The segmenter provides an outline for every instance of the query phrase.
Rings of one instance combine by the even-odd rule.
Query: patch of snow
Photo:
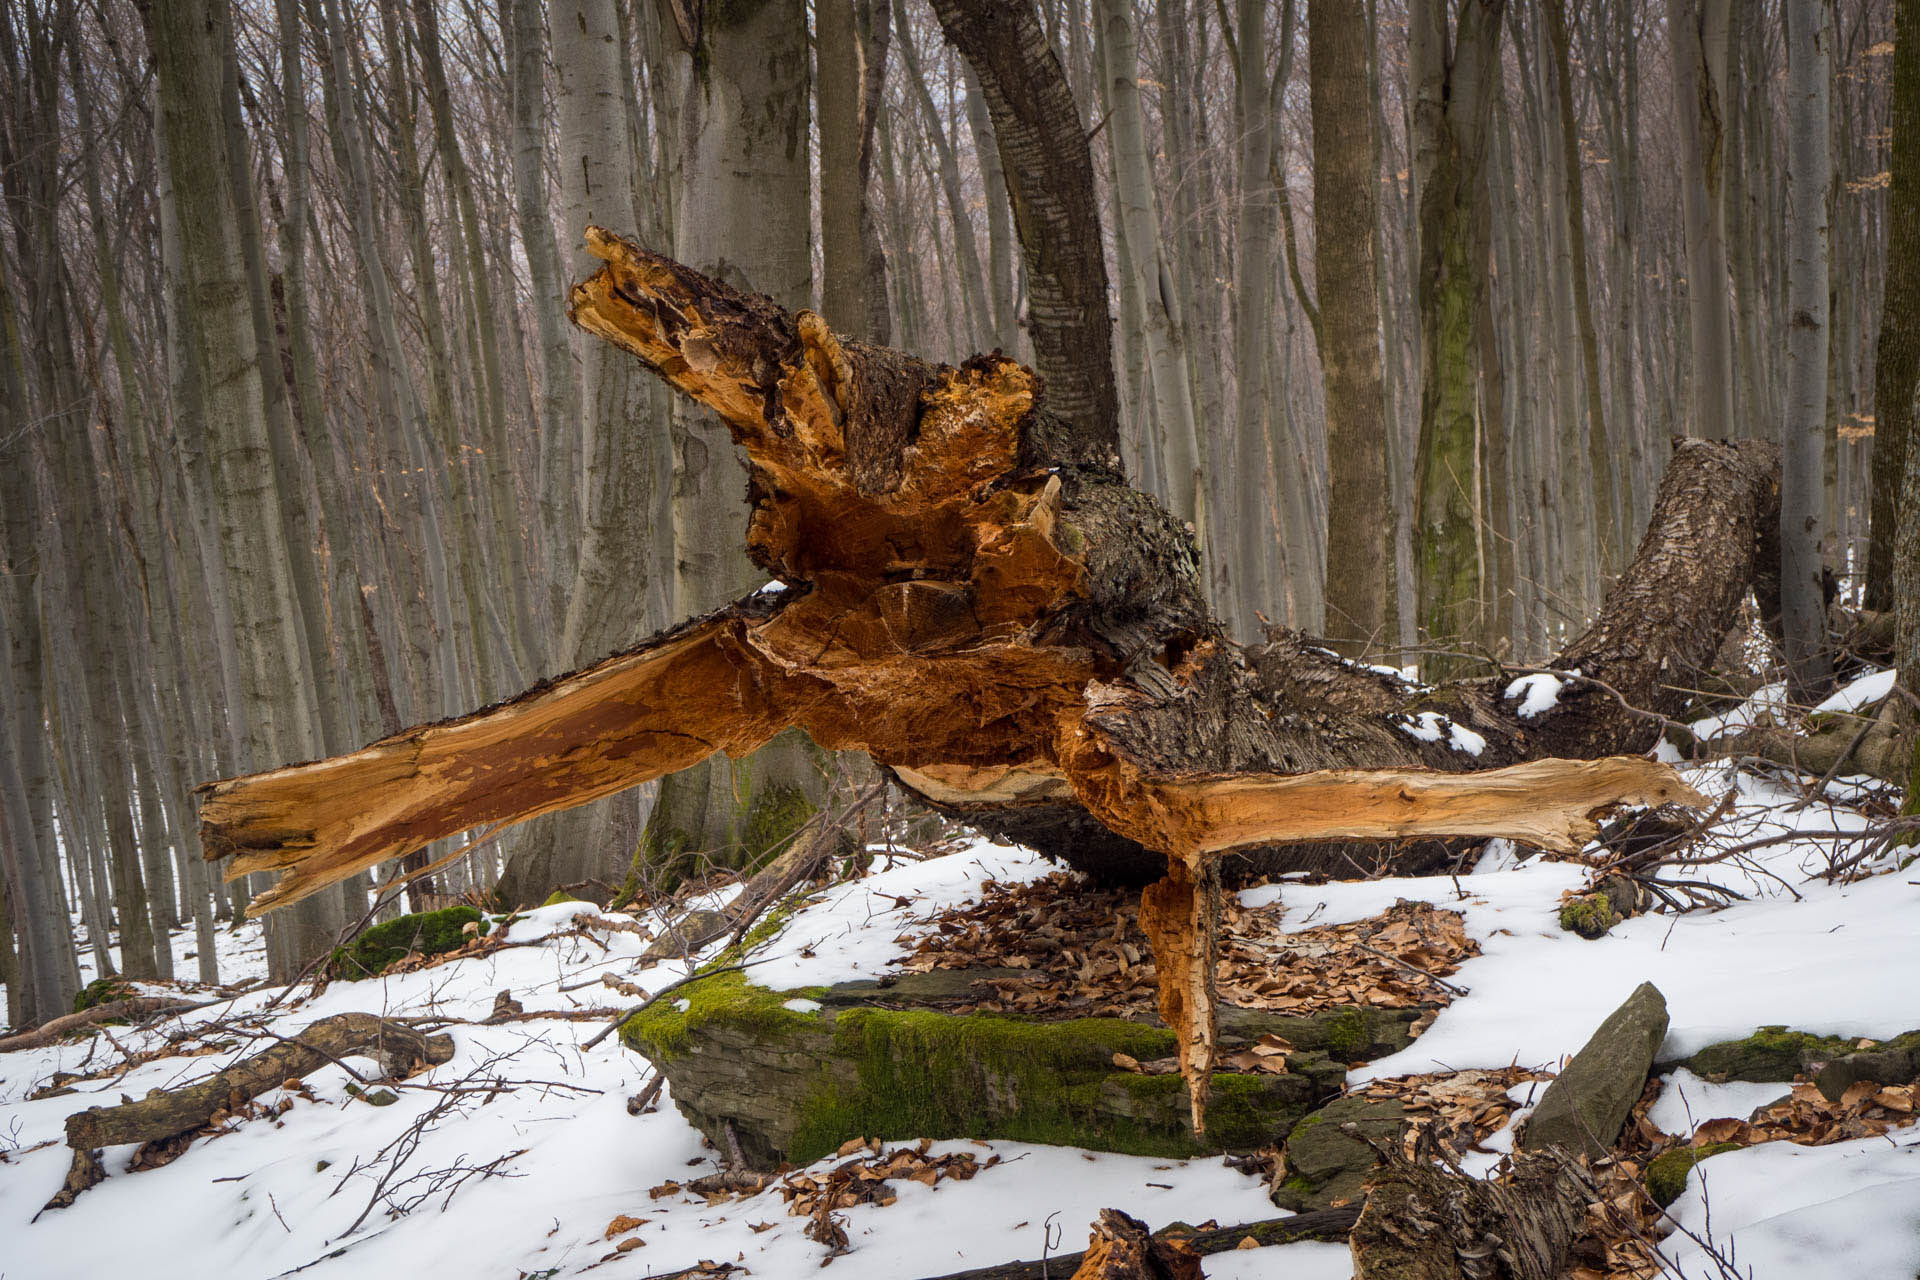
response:
[[[1897,672],[1890,669],[1854,679],[1840,688],[1816,707],[1814,712],[1854,712],[1882,701],[1891,694],[1897,678]]]
[[[1351,1280],[1354,1273],[1350,1248],[1346,1245],[1327,1242],[1304,1241],[1285,1245],[1230,1251],[1208,1257],[1205,1261],[1206,1280],[1273,1280],[1276,1276],[1289,1280]]]
[[[1736,1081],[1714,1083],[1706,1081],[1684,1068],[1677,1068],[1669,1074],[1660,1095],[1648,1112],[1648,1118],[1664,1132],[1683,1137],[1689,1136],[1697,1126],[1710,1119],[1731,1118],[1744,1121],[1757,1109],[1786,1097],[1791,1087],[1785,1084]]]
[[[1762,686],[1740,704],[1723,714],[1707,716],[1692,722],[1690,728],[1697,738],[1705,741],[1746,731],[1754,728],[1783,722],[1789,712],[1785,683],[1774,683]]]
[[[1521,719],[1533,719],[1555,708],[1564,683],[1560,677],[1547,673],[1537,673],[1519,677],[1510,683],[1504,692],[1504,700],[1520,702],[1515,712]]]
[[[1446,736],[1451,748],[1478,757],[1487,743],[1484,736],[1471,729],[1458,724],[1442,713],[1423,711],[1416,717],[1403,717],[1396,722],[1402,730],[1418,740],[1436,743]]]
[[[1880,1137],[1819,1147],[1772,1142],[1721,1154],[1694,1167],[1685,1192],[1669,1210],[1680,1224],[1735,1259],[1741,1275],[1819,1280],[1906,1280],[1920,1272],[1920,1137],[1909,1127]],[[1722,1274],[1704,1249],[1677,1232],[1662,1246],[1680,1274],[1691,1280],[1718,1280]]]
[[[817,1012],[823,1007],[821,1003],[812,999],[800,998],[796,998],[783,1002],[782,1008],[799,1013],[810,1013]]]

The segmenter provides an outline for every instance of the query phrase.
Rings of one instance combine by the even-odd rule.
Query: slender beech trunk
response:
[[[172,174],[171,190],[181,253],[179,284],[186,290],[180,310],[190,329],[185,346],[197,402],[176,406],[176,413],[202,413],[213,469],[220,542],[233,612],[247,753],[252,764],[316,752],[321,744],[309,697],[313,684],[303,666],[298,613],[267,430],[260,354],[248,305],[243,250],[230,212],[233,200],[224,156],[204,139],[222,136],[221,55],[212,38],[220,26],[205,0],[141,7],[156,68],[160,121]],[[270,974],[284,982],[333,939],[323,911],[294,917],[270,933]]]
[[[1898,0],[1890,102],[1891,128],[1891,181],[1888,201],[1885,293],[1876,345],[1873,400],[1874,428],[1870,496],[1870,522],[1865,603],[1868,609],[1892,608],[1897,539],[1902,524],[1920,523],[1912,513],[1920,507],[1900,502],[1913,432],[1915,393],[1920,387],[1920,0]]]
[[[811,304],[809,133],[809,63],[805,12],[800,0],[769,0],[755,9],[709,10],[701,27],[678,53],[684,175],[675,219],[677,256],[734,284],[767,294],[785,306]],[[759,859],[811,812],[821,792],[817,750],[797,731],[770,743],[746,760],[710,759],[663,780],[643,841],[642,875],[694,853],[733,867]],[[672,504],[676,561],[672,595],[674,616],[693,616],[764,580],[742,553],[736,528],[714,514],[731,508],[740,483],[726,429],[712,414],[676,401],[672,413],[674,456]],[[631,364],[609,349],[606,360]]]
[[[1474,224],[1483,214],[1479,177],[1487,136],[1504,0],[1463,0],[1456,31],[1450,31],[1444,0],[1416,0],[1408,38],[1414,90],[1414,173],[1420,202],[1418,291],[1422,338],[1422,386],[1420,436],[1416,462],[1416,567],[1419,623],[1425,643],[1448,647],[1482,636],[1484,619],[1473,483],[1478,394],[1473,332],[1480,292],[1486,287],[1486,262],[1474,258]],[[1450,661],[1437,657],[1424,664],[1432,676],[1452,670]]]
[[[1588,276],[1583,169],[1578,120],[1574,104],[1571,61],[1565,0],[1546,0],[1542,7],[1555,64],[1554,80],[1557,98],[1574,317],[1578,330],[1586,412],[1585,448],[1592,480],[1590,499],[1600,573],[1603,578],[1617,573],[1623,565],[1622,537],[1616,521],[1614,452],[1609,441],[1604,414],[1598,340]]]
[[[1205,470],[1196,421],[1187,359],[1172,314],[1173,281],[1161,235],[1152,162],[1148,150],[1138,77],[1138,58],[1130,0],[1096,0],[1105,57],[1109,110],[1107,123],[1115,177],[1116,228],[1132,268],[1120,282],[1142,314],[1145,370],[1151,384],[1153,434],[1161,460],[1169,509],[1205,537]]]
[[[1337,647],[1352,655],[1390,642],[1385,629],[1392,560],[1387,473],[1387,437],[1374,250],[1378,224],[1378,152],[1367,95],[1367,28],[1363,11],[1351,0],[1308,0],[1309,72],[1314,134],[1315,263],[1320,323],[1316,328],[1323,371],[1329,484],[1326,563],[1326,631]]]
[[[1828,441],[1829,241],[1831,43],[1833,35],[1834,0],[1802,0],[1787,5],[1790,226],[1788,366],[1788,411],[1783,433],[1780,543],[1782,555],[1782,625],[1792,688],[1801,701],[1816,700],[1832,682],[1823,587],[1826,524],[1824,487]]]
[[[1731,326],[1724,187],[1726,121],[1733,106],[1727,95],[1730,0],[1669,0],[1668,19],[1673,69],[1674,114],[1678,124],[1692,359],[1687,430],[1690,435],[1722,438],[1735,433]]]

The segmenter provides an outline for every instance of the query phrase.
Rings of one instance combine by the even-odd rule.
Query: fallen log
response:
[[[0,1039],[0,1053],[36,1048],[57,1042],[65,1035],[115,1019],[146,1018],[161,1014],[177,1014],[204,1007],[210,1002],[196,1002],[168,996],[135,996],[105,1003],[49,1020],[35,1029]]]
[[[110,1107],[95,1107],[69,1115],[65,1123],[67,1145],[81,1152],[125,1143],[146,1143],[171,1138],[206,1125],[217,1111],[231,1110],[285,1083],[349,1056],[376,1057],[386,1078],[404,1078],[420,1063],[437,1065],[451,1059],[455,1046],[448,1035],[427,1036],[403,1024],[365,1013],[345,1013],[322,1019],[298,1034],[200,1081],[173,1091],[154,1091],[146,1098]]]
[[[1165,1228],[1153,1234],[1155,1239],[1183,1241],[1195,1255],[1206,1256],[1236,1250],[1249,1238],[1262,1247],[1306,1240],[1345,1242],[1361,1211],[1358,1206],[1349,1206],[1194,1232],[1184,1228]],[[1005,1263],[942,1275],[928,1280],[1044,1280],[1074,1275],[1087,1256],[1085,1251],[1053,1255],[1049,1258]]]
[[[1775,495],[1768,447],[1689,441],[1678,449],[1641,550],[1594,625],[1560,660],[1584,673],[1542,711],[1493,680],[1422,692],[1282,637],[1249,652],[1228,641],[1206,607],[1191,531],[1119,474],[1111,425],[1054,416],[1033,372],[998,354],[939,368],[900,352],[840,340],[811,312],[794,315],[594,228],[588,245],[607,265],[572,292],[573,318],[724,419],[749,463],[747,550],[781,584],[487,710],[392,736],[347,756],[204,785],[202,847],[234,876],[273,869],[282,876],[251,908],[268,910],[461,830],[510,824],[633,786],[721,751],[742,755],[792,725],[829,750],[865,750],[907,787],[959,817],[1101,875],[1155,882],[1164,1010],[1183,1040],[1198,1128],[1212,1059],[1211,896],[1223,859],[1250,856],[1266,872],[1322,866],[1322,859],[1418,838],[1505,835],[1558,850],[1577,849],[1612,806],[1700,801],[1666,766],[1624,755],[1650,746],[1678,682],[1709,661],[1758,567]]]

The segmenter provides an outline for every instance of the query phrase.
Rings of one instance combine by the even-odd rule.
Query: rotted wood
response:
[[[156,1090],[142,1099],[110,1107],[95,1107],[69,1115],[65,1123],[67,1144],[79,1152],[126,1143],[147,1143],[171,1138],[204,1126],[219,1110],[232,1110],[282,1084],[349,1056],[375,1057],[387,1079],[410,1075],[418,1064],[440,1064],[453,1057],[454,1042],[446,1035],[427,1036],[405,1025],[365,1013],[344,1013],[319,1020],[296,1035],[192,1085],[170,1091]]]
[[[1102,1208],[1092,1228],[1090,1242],[1071,1280],[1203,1280],[1199,1257],[1183,1240],[1153,1237],[1144,1223],[1119,1210]]]
[[[1378,677],[1296,644],[1294,660],[1232,645],[1206,609],[1191,531],[1118,474],[1104,426],[1050,413],[1033,372],[997,353],[952,368],[836,337],[813,312],[789,313],[596,228],[587,243],[606,266],[572,291],[572,318],[720,415],[749,462],[747,552],[784,587],[751,596],[492,708],[390,737],[349,755],[203,786],[203,848],[236,875],[275,869],[282,877],[251,909],[268,910],[457,831],[509,824],[636,785],[720,751],[740,756],[792,725],[829,750],[865,750],[906,786],[961,817],[1091,870],[1173,875],[1157,903],[1168,984],[1200,1123],[1213,993],[1198,892],[1226,856],[1312,842],[1504,835],[1556,849],[1578,848],[1612,806],[1699,801],[1666,766],[1641,759],[1530,760],[1545,744],[1578,743],[1552,716],[1522,724],[1493,684],[1421,694],[1375,688]],[[1723,495],[1728,469],[1748,473],[1741,445],[1683,447],[1661,501],[1684,507],[1688,537],[1753,537],[1751,492]],[[1589,660],[1632,684],[1679,652],[1659,637],[1632,639],[1626,619],[1601,619]],[[1484,733],[1479,758],[1420,741],[1430,706]],[[1586,735],[1594,757],[1652,738],[1636,720]],[[1648,535],[1664,556],[1683,558],[1684,540]],[[1620,588],[1638,602],[1650,588],[1631,570]],[[1690,633],[1713,626],[1712,610],[1684,616]]]
[[[1499,1179],[1477,1179],[1436,1158],[1429,1143],[1410,1160],[1396,1143],[1380,1145],[1384,1163],[1368,1178],[1366,1199],[1349,1239],[1356,1280],[1554,1280],[1567,1270],[1570,1254],[1584,1222],[1586,1208],[1599,1194],[1577,1161],[1557,1148],[1521,1155]]]

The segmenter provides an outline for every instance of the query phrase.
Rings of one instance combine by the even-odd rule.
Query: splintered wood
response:
[[[1209,615],[1189,530],[1120,478],[1110,444],[1045,410],[1033,372],[998,354],[938,368],[905,353],[839,340],[814,313],[793,315],[595,228],[587,244],[607,265],[572,291],[571,317],[722,417],[749,462],[748,554],[787,588],[754,595],[476,714],[408,730],[345,756],[207,784],[201,789],[203,850],[233,877],[263,870],[282,875],[249,909],[282,907],[368,867],[464,832],[491,831],[642,783],[720,752],[741,756],[793,725],[827,750],[863,750],[925,796],[958,812],[1021,814],[1036,845],[1097,839],[1170,868],[1141,910],[1159,960],[1162,1008],[1179,1035],[1199,1128],[1212,1052],[1216,860],[1235,850],[1333,838],[1504,836],[1549,849],[1577,849],[1614,805],[1700,802],[1667,766],[1632,757],[1540,761],[1484,772],[1298,771],[1242,655]]]

